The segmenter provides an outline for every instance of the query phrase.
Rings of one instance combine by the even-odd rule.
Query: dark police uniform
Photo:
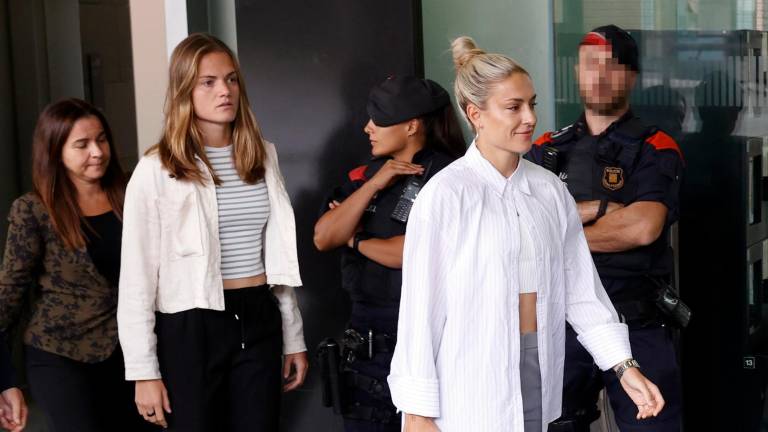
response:
[[[402,278],[401,270],[387,267],[371,260],[351,248],[346,248],[342,253],[342,284],[349,293],[353,303],[348,335],[351,329],[364,340],[361,344],[363,353],[368,350],[370,337],[373,357],[368,360],[367,355],[353,355],[345,365],[342,379],[345,425],[346,432],[400,431],[400,416],[392,403],[386,379],[388,375],[395,344]],[[391,217],[410,176],[399,176],[391,186],[381,191],[373,198],[361,219],[361,231],[357,237],[362,239],[375,238],[384,239],[405,234],[407,224]],[[377,172],[389,158],[381,157],[372,159],[369,164],[357,168],[351,171],[346,182],[333,190],[325,203],[324,211],[332,200],[341,202],[352,194]],[[415,155],[412,162],[425,168],[424,183],[454,160],[450,156],[425,147]]]
[[[655,304],[659,281],[668,280],[673,272],[673,258],[669,240],[669,227],[679,218],[678,199],[683,160],[679,147],[670,136],[654,127],[645,124],[630,111],[597,136],[590,135],[584,116],[575,123],[554,133],[547,133],[540,137],[525,157],[536,163],[546,165],[548,147],[556,148],[558,162],[555,171],[565,183],[577,202],[599,200],[620,203],[626,206],[639,201],[662,202],[669,209],[662,234],[650,245],[615,253],[593,253],[593,259],[604,286],[622,320],[628,324],[632,352],[644,375],[659,387],[666,403],[658,417],[640,421],[635,420],[637,408],[623,390],[613,371],[602,372],[595,366],[591,357],[578,341],[572,328],[567,325],[563,409],[561,426],[550,425],[550,431],[589,431],[589,423],[599,416],[596,406],[599,391],[605,386],[616,414],[616,421],[622,431],[678,431],[681,412],[681,387],[679,369],[669,328]]]

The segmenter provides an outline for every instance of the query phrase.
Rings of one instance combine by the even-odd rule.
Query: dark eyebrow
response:
[[[201,76],[197,79],[215,79],[219,77],[212,75],[203,75],[205,76]],[[226,77],[228,77],[232,75],[236,75],[236,71],[232,71],[224,75]]]
[[[82,137],[75,140],[74,141],[75,143],[80,142],[85,142],[89,141],[89,138],[87,137]],[[97,135],[97,138],[104,136],[106,136],[106,134],[105,130],[102,129]]]

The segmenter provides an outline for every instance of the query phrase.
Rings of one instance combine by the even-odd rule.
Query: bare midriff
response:
[[[537,316],[536,311],[537,297],[537,293],[525,293],[519,295],[520,333],[531,333],[537,331]]]
[[[262,274],[254,276],[232,279],[223,279],[223,286],[225,290],[234,289],[238,289],[250,287],[258,286],[266,284],[266,274],[262,272]]]

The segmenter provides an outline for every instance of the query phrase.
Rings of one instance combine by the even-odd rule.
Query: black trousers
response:
[[[26,364],[31,393],[34,399],[41,407],[46,417],[48,432],[97,432],[112,431],[121,432],[160,431],[160,429],[144,421],[138,413],[134,401],[134,383],[125,381],[123,357],[119,347],[108,359],[98,363],[84,363],[28,346],[26,346]]]
[[[282,321],[276,300],[267,286],[225,290],[225,311],[194,309],[171,314],[156,313],[157,352],[164,383],[168,391],[172,413],[168,415],[169,431],[190,432],[204,431],[239,432],[270,432],[278,430],[282,380]]]

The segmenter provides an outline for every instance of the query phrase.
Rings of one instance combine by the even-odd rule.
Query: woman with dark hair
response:
[[[281,394],[302,385],[308,365],[301,317],[294,288],[301,285],[297,254],[294,216],[277,157],[275,145],[263,139],[249,103],[238,62],[233,52],[221,40],[206,34],[192,34],[177,45],[172,54],[165,110],[165,125],[160,141],[139,162],[126,191],[124,240],[118,316],[120,337],[126,353],[126,378],[135,383],[137,409],[147,421],[181,432],[210,431],[277,431],[279,427]]]
[[[353,300],[351,323],[345,334],[344,397],[343,413],[346,431],[400,431],[400,417],[390,399],[386,381],[390,366],[397,328],[404,236],[410,205],[421,187],[433,176],[465,152],[465,143],[447,92],[434,81],[407,76],[389,78],[371,90],[367,107],[370,120],[364,128],[371,142],[373,159],[367,164],[350,171],[348,180],[332,192],[322,209],[323,214],[315,225],[314,242],[319,251],[327,251],[346,245],[342,260],[343,283]]]
[[[144,427],[140,418],[132,410],[131,389],[124,381],[123,357],[118,343],[116,313],[125,178],[117,157],[109,125],[101,112],[86,102],[76,99],[68,99],[50,105],[41,113],[34,133],[32,177],[34,190],[17,199],[10,210],[8,233],[3,264],[0,270],[0,329],[5,330],[16,322],[28,294],[32,294],[32,314],[24,331],[27,371],[31,393],[46,414],[49,431],[140,431]]]

